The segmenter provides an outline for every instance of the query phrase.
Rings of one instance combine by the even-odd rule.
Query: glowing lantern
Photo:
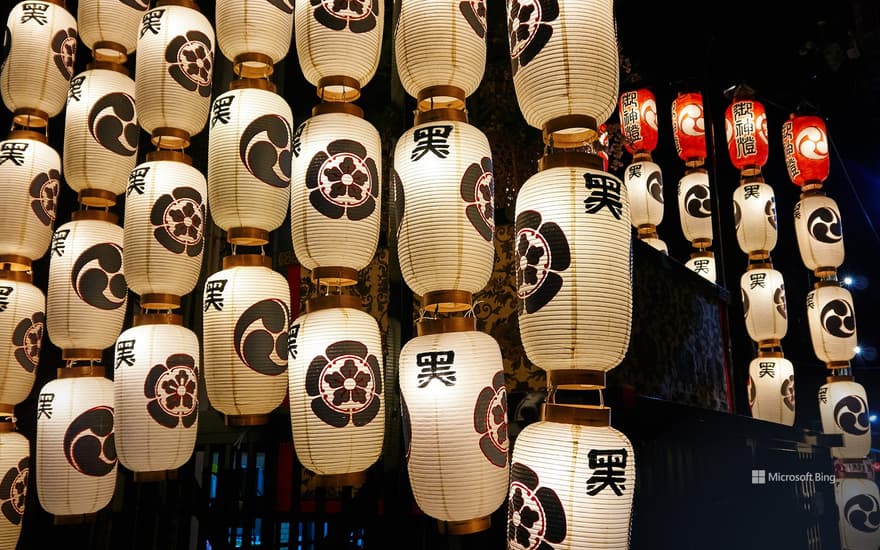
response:
[[[517,272],[519,325],[524,347],[529,359],[542,369],[587,369],[603,373],[618,365],[628,349],[632,315],[631,244],[630,210],[626,187],[614,176],[598,169],[598,160],[595,156],[564,152],[561,156],[544,157],[540,171],[523,184],[516,201],[515,263]]]
[[[207,180],[211,218],[227,233],[227,239],[233,243],[247,245],[267,244],[270,232],[279,227],[287,216],[290,192],[292,121],[291,109],[283,97],[274,92],[274,85],[265,80],[243,79],[232,82],[230,90],[215,98],[209,133]]]
[[[111,206],[115,204],[117,195],[125,192],[130,173],[136,163],[140,131],[135,105],[135,83],[128,75],[127,69],[120,64],[95,62],[91,68],[73,78],[65,116],[65,127],[63,156],[64,178],[72,189],[77,192],[81,203],[93,206]]]
[[[120,63],[124,63],[127,57],[135,51],[137,44],[138,31],[144,14],[150,7],[150,0],[130,0],[118,1],[92,0],[78,0],[77,20],[79,27],[80,37],[85,45],[92,50],[95,58],[114,59]]]
[[[136,93],[138,100],[138,120],[143,129],[152,135],[152,143],[171,149],[188,147],[192,136],[200,132],[206,124],[211,103],[214,61],[214,32],[211,24],[191,0],[159,0],[154,8],[144,14],[138,36],[137,47],[138,54],[135,73]]]
[[[288,386],[287,369],[288,365],[287,342],[290,317],[290,290],[287,282],[282,275],[271,269],[271,258],[254,254],[232,255],[223,259],[223,269],[207,278],[204,288],[203,339],[205,383],[210,404],[226,416],[226,422],[233,425],[254,425],[268,423],[268,414],[280,405],[287,394]]]
[[[478,88],[484,74],[486,57],[486,7],[484,1],[456,2],[413,0],[402,0],[399,4],[393,43],[395,64],[402,84],[407,93],[417,99],[420,110],[450,107],[462,109],[466,98]],[[379,0],[372,0],[371,5],[376,5]]]
[[[659,165],[649,160],[631,163],[626,169],[624,176],[624,181],[628,194],[630,205],[632,226],[638,229],[644,228],[656,231],[656,226],[662,222],[664,213],[663,180]]]
[[[871,549],[876,546],[880,529],[880,493],[877,482],[871,479],[844,478],[835,480],[835,499],[837,506],[841,548],[852,549]]]
[[[0,270],[0,340],[6,343],[0,355],[0,406],[14,406],[24,401],[31,392],[35,380],[45,328],[45,297],[42,290],[32,284],[32,276],[27,272]]]
[[[307,312],[291,324],[288,342],[290,353],[289,375],[290,416],[295,449],[299,460],[308,469],[320,475],[348,476],[360,474],[376,462],[382,451],[385,421],[382,341],[378,323],[374,317],[360,309],[361,299],[350,295],[332,295],[307,301]]]
[[[692,253],[688,260],[685,262],[686,267],[708,280],[716,283],[717,272],[716,274],[716,264],[714,254],[710,251],[703,250]]]
[[[783,357],[781,353],[765,351],[751,361],[749,368],[748,391],[750,408],[752,417],[771,422],[792,426],[795,419],[795,385],[794,368],[791,362]]]
[[[16,432],[14,422],[10,421],[2,421],[0,425],[0,477],[0,523],[0,547],[13,549],[17,547],[21,529],[21,524],[26,508],[30,471],[30,443],[22,434]]]
[[[486,136],[477,128],[468,124],[464,112],[448,109],[429,113],[439,113],[441,118],[419,123],[404,133],[397,143],[392,176],[396,206],[403,214],[397,229],[400,268],[406,283],[416,295],[421,296],[423,308],[439,303],[442,311],[462,310],[471,307],[471,294],[483,289],[491,275],[494,262],[494,179],[490,147]]]
[[[133,326],[120,334],[115,346],[114,379],[116,449],[121,463],[135,474],[137,480],[164,479],[166,470],[173,470],[181,466],[191,457],[196,440],[198,412],[199,344],[196,334],[182,325],[180,315],[160,314],[135,315]]]
[[[610,409],[546,404],[543,420],[527,425],[517,437],[512,454],[508,500],[507,529],[509,549],[526,550],[537,548],[628,548],[636,477],[636,458],[631,443],[624,434],[610,426]]]
[[[10,42],[7,56],[0,75],[0,91],[6,107],[13,112],[15,122],[26,127],[45,127],[48,123],[48,119],[57,115],[64,109],[70,80],[73,75],[77,43],[77,21],[60,3],[36,0],[18,2],[11,9],[7,21]]]
[[[771,186],[763,182],[763,178],[759,177],[743,181],[733,192],[733,205],[735,229],[738,243],[742,251],[748,254],[750,259],[767,259],[777,243],[777,219],[775,194]]]
[[[725,129],[729,156],[732,164],[744,175],[753,175],[758,174],[766,163],[769,152],[766,112],[762,104],[752,99],[735,99],[727,108],[725,112]]]
[[[9,139],[0,142],[0,190],[4,199],[0,202],[0,219],[4,220],[4,231],[0,232],[0,264],[16,270],[29,270],[33,261],[42,257],[47,251],[52,235],[61,183],[61,160],[57,152],[49,146],[45,135],[37,132],[22,130],[10,132]]]
[[[822,278],[835,275],[837,269],[843,262],[845,254],[841,217],[837,202],[819,191],[807,191],[801,195],[800,201],[795,205],[794,216],[796,235],[801,258],[805,266],[813,271],[817,277]]]
[[[273,73],[273,66],[286,57],[290,46],[293,24],[293,0],[219,0],[216,4],[215,10],[216,30],[218,46],[225,57],[232,62],[236,73],[245,76],[265,77]]]
[[[698,92],[679,93],[672,103],[671,125],[676,151],[680,159],[689,167],[697,167],[702,166],[707,155],[706,150],[705,124],[702,94]]]
[[[848,290],[840,286],[836,280],[816,282],[814,289],[807,296],[806,300],[808,325],[815,354],[819,359],[836,368],[848,367],[848,362],[855,356],[855,347],[858,343],[855,314],[852,297]]]
[[[384,9],[385,0],[367,0],[357,5],[331,2],[296,2],[294,16],[297,57],[300,68],[307,81],[317,88],[318,96],[328,101],[353,101],[359,97],[361,88],[369,82],[376,72],[381,55],[385,14]],[[467,10],[469,5],[461,8]]]
[[[36,478],[39,503],[43,509],[56,516],[75,516],[94,513],[107,506],[112,498],[116,484],[117,460],[115,447],[113,382],[104,377],[104,368],[100,366],[58,368],[58,378],[47,383],[40,391],[38,399],[36,446]]]
[[[302,266],[312,271],[312,277],[333,285],[354,284],[357,280],[357,272],[366,267],[373,258],[378,242],[381,219],[381,200],[382,149],[379,131],[363,118],[362,111],[350,103],[325,103],[315,108],[315,115],[303,123],[300,133],[301,149],[293,169],[290,205],[292,240],[295,253]]]
[[[799,115],[792,114],[782,126],[782,140],[788,174],[792,182],[799,186],[820,184],[828,177],[830,164],[828,139],[824,121],[817,116]]]
[[[867,395],[863,386],[853,380],[852,376],[830,376],[826,384],[821,386],[818,393],[820,414],[823,432],[830,434],[842,434],[843,447],[831,447],[831,455],[836,458],[865,458],[871,450],[871,428]]]
[[[147,154],[147,161],[139,165],[132,171],[125,204],[124,229],[124,256],[127,282],[132,291],[140,295],[140,308],[166,310],[178,307],[182,296],[191,293],[199,279],[203,254],[207,188],[205,178],[197,169],[191,166],[191,159],[181,152],[157,151]]]
[[[680,224],[685,237],[695,248],[705,248],[711,245],[713,237],[711,190],[707,170],[700,168],[688,170],[680,180],[677,189]]]
[[[504,501],[508,480],[508,434],[506,389],[500,348],[492,337],[475,329],[475,317],[452,317],[441,319],[422,320],[418,325],[418,336],[407,342],[401,350],[399,380],[403,410],[407,466],[410,482],[416,502],[420,509],[440,522],[445,531],[455,534],[469,533],[488,529],[491,516]]]
[[[127,290],[123,265],[123,229],[115,224],[116,216],[106,211],[82,210],[74,212],[72,220],[57,229],[52,239],[47,299],[47,333],[52,343],[61,349],[64,360],[100,360],[104,349],[112,346],[122,329],[126,310]]]
[[[759,343],[770,340],[779,341],[785,336],[788,326],[787,307],[783,277],[781,273],[766,264],[751,264],[740,280],[745,322],[747,331],[752,340]]]
[[[633,154],[650,154],[656,147],[658,139],[658,126],[656,101],[652,92],[646,88],[624,92],[620,95],[619,106],[619,116],[626,149]]]

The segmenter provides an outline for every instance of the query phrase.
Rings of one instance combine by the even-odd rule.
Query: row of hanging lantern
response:
[[[625,435],[610,426],[610,410],[601,399],[607,372],[621,363],[629,345],[632,309],[631,216],[627,185],[605,171],[597,151],[598,127],[608,119],[617,104],[619,75],[613,8],[611,1],[551,1],[554,8],[534,12],[531,5],[511,0],[507,2],[510,53],[517,101],[528,125],[541,130],[547,148],[535,174],[520,189],[516,203],[516,260],[519,328],[528,359],[547,372],[548,395],[541,420],[527,425],[518,435],[512,452],[508,502],[508,548],[524,549],[540,547],[628,547],[635,478],[634,449]],[[564,403],[560,397],[571,390],[583,400],[592,391],[599,390],[599,405]],[[582,46],[574,51],[567,46],[575,40]]]
[[[382,337],[377,320],[363,309],[361,297],[344,291],[358,284],[359,272],[370,264],[377,248],[381,221],[382,144],[378,130],[364,118],[363,110],[354,103],[378,68],[384,29],[385,6],[383,1],[373,0],[360,6],[299,2],[295,8],[296,46],[300,68],[321,101],[297,131],[290,189],[291,238],[298,263],[307,269],[319,295],[308,298],[305,310],[291,323],[288,337],[290,417],[295,453],[305,468],[319,475],[322,484],[358,486],[382,452],[385,429],[385,385]],[[355,51],[358,55],[339,55]]]
[[[417,101],[413,127],[401,135],[395,147],[391,182],[394,204],[394,228],[402,277],[420,303],[416,337],[407,342],[400,351],[399,376],[408,476],[417,506],[437,521],[442,532],[462,534],[486,530],[490,525],[490,517],[504,501],[509,481],[506,390],[500,348],[493,337],[478,330],[472,310],[473,295],[486,286],[494,266],[494,175],[489,141],[481,130],[469,123],[466,101],[483,79],[486,57],[486,3],[482,1],[439,4],[405,0],[400,3],[393,42],[396,69],[405,91]]]

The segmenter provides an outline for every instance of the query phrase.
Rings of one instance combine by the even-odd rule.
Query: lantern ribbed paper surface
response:
[[[839,363],[851,360],[855,354],[855,347],[858,343],[855,312],[851,292],[833,282],[831,285],[821,286],[809,292],[806,299],[807,317],[811,339],[816,356],[827,363]]]
[[[637,228],[645,224],[658,225],[662,222],[664,213],[663,182],[661,169],[656,163],[649,161],[631,163],[626,169],[624,181],[628,194],[630,205],[632,226]]]
[[[79,192],[86,188],[106,190],[117,196],[125,191],[130,172],[136,165],[140,129],[135,106],[135,82],[125,74],[112,70],[95,68],[87,70],[73,78],[65,116],[63,163],[65,180],[73,190]]]
[[[299,65],[308,82],[317,87],[323,78],[343,76],[355,79],[361,88],[370,81],[376,72],[381,55],[385,15],[385,0],[367,0],[356,4],[339,4],[334,2],[296,2],[294,15],[296,28],[295,36]],[[338,95],[343,90],[338,86],[332,86],[331,91]]]
[[[780,340],[786,335],[788,326],[787,307],[783,277],[780,271],[768,267],[748,269],[741,277],[741,291],[746,329],[751,339],[756,342],[773,339]]]
[[[844,261],[845,251],[840,210],[835,200],[823,194],[805,194],[795,206],[794,211],[794,218],[796,235],[801,258],[807,269],[816,270],[823,268],[832,268],[836,270]]]
[[[880,493],[877,482],[871,479],[857,479],[845,478],[835,480],[835,501],[837,505],[841,547],[850,550],[873,549],[877,546],[878,536],[880,532]]]
[[[151,293],[165,293],[181,296],[188,294],[194,289],[199,279],[203,253],[207,187],[205,178],[197,169],[186,163],[172,160],[154,160],[139,164],[132,173],[125,203],[124,232],[124,252],[127,282],[132,291],[140,295]]]
[[[46,301],[42,290],[31,283],[29,277],[20,277],[14,272],[0,272],[0,341],[5,343],[0,354],[0,404],[15,406],[27,398],[33,387],[45,330],[45,315]]]
[[[800,186],[810,183],[822,183],[828,176],[830,167],[829,146],[826,128],[823,120],[817,116],[799,115],[792,114],[782,126],[782,140],[787,170],[792,182]]]
[[[679,158],[689,166],[698,166],[702,165],[707,155],[706,148],[705,125],[702,94],[694,92],[678,94],[672,103],[671,123],[675,147]]]
[[[478,87],[483,77],[486,59],[486,10],[483,2],[448,2],[444,0],[401,0],[399,7],[399,13],[393,38],[394,58],[401,83],[409,95],[417,98],[420,92],[430,87],[441,86],[452,86],[461,89],[466,97],[471,95]]]
[[[268,57],[274,65],[282,60],[288,53],[292,35],[293,21],[293,0],[217,0],[215,14],[217,42],[222,53],[230,61],[235,62],[237,57],[243,54],[261,54]]]
[[[734,167],[742,171],[753,174],[758,172],[766,164],[769,152],[766,111],[760,102],[749,99],[742,99],[733,101],[725,110],[725,131],[728,148],[729,158]]]
[[[183,6],[167,5],[153,9],[144,14],[138,37],[135,80],[136,86],[136,96],[139,100],[138,119],[143,129],[152,134],[155,128],[175,128],[194,135],[202,130],[207,120],[211,102],[214,61],[214,31],[208,19],[197,10]]]
[[[77,23],[72,14],[58,4],[36,0],[18,2],[12,7],[7,20],[7,28],[10,34],[9,50],[0,75],[0,89],[4,103],[11,112],[24,108],[41,110],[50,117],[54,117],[64,109],[70,80],[73,75],[77,43]]]
[[[733,192],[733,209],[737,240],[741,250],[746,253],[751,253],[759,251],[770,252],[775,248],[777,241],[777,220],[775,194],[771,186],[761,182],[742,183]]]
[[[37,414],[36,457],[36,478],[39,503],[44,510],[57,516],[79,515],[97,512],[110,503],[116,486],[117,462],[114,432],[114,405],[113,382],[101,376],[62,377],[49,382],[40,390]]]
[[[755,358],[751,362],[749,368],[748,391],[751,417],[791,426],[795,423],[795,385],[794,368],[791,362],[783,357],[768,356]]]
[[[367,266],[373,258],[378,242],[381,219],[381,200],[382,151],[380,135],[374,126],[361,117],[344,113],[324,113],[312,117],[303,124],[301,132],[301,149],[293,169],[291,184],[291,223],[293,247],[298,260],[306,268],[313,271],[316,267],[335,266],[348,267],[359,271]]]
[[[19,433],[11,431],[11,423],[0,430],[0,480],[0,547],[7,549],[15,549],[19,539],[23,517],[25,512],[30,472],[30,445],[28,439]]]
[[[656,101],[652,92],[647,89],[639,89],[621,93],[619,104],[619,117],[622,122],[621,128],[624,138],[624,144],[629,153],[640,152],[651,152],[656,148],[658,137],[658,121]]]
[[[344,474],[362,472],[375,463],[382,451],[385,421],[382,342],[378,324],[374,317],[363,311],[349,307],[333,307],[303,314],[291,325],[289,338],[290,360],[289,380],[290,410],[293,439],[298,460],[308,469],[322,475]]]
[[[190,459],[196,441],[198,409],[199,346],[197,337],[190,329],[176,324],[138,324],[120,334],[115,346],[114,393],[116,406],[115,417],[116,446],[120,462],[128,469],[137,472],[151,472],[176,469]]]
[[[61,160],[57,152],[39,139],[13,138],[0,142],[0,190],[4,199],[0,202],[0,219],[4,220],[4,229],[0,234],[0,255],[20,256],[32,260],[40,259],[47,251],[52,235],[61,183]],[[16,132],[14,134],[24,136],[26,132]]]
[[[497,343],[490,335],[474,330],[418,336],[408,341],[401,350],[399,378],[401,397],[404,404],[407,468],[416,503],[428,515],[442,521],[463,521],[492,515],[504,501],[508,480],[508,459],[507,404],[501,353]]]
[[[520,190],[516,203],[515,259],[517,272],[519,325],[525,351],[530,360],[542,369],[585,369],[607,371],[618,365],[628,350],[632,316],[631,242],[630,211],[626,188],[614,175],[593,169],[566,167],[558,167],[541,171],[531,177]]]
[[[126,309],[127,289],[123,265],[123,228],[109,221],[83,219],[69,222],[58,228],[54,233],[50,262],[47,299],[47,334],[54,345],[62,349],[84,349],[101,350],[113,345],[123,326]]]
[[[616,108],[618,99],[619,65],[613,9],[613,2],[609,0],[586,1],[582,0],[507,0],[507,10],[510,52],[515,90],[518,103],[527,123],[540,129],[550,120],[570,115],[585,115],[593,118],[599,124],[605,122]]]
[[[699,169],[688,173],[680,179],[677,189],[678,206],[681,228],[686,239],[691,242],[704,242],[710,245],[713,238],[712,215],[712,200],[708,174],[705,170]]]
[[[137,45],[138,34],[143,15],[150,7],[150,0],[123,0],[117,1],[95,0],[78,0],[77,20],[81,39],[88,48],[94,50],[97,42],[113,42],[124,47],[128,55],[133,53]]]
[[[215,99],[209,134],[207,178],[210,212],[214,221],[227,232],[230,228],[248,227],[272,231],[282,224],[288,212],[291,167],[292,119],[291,109],[283,97],[271,91],[253,88],[226,91]]]
[[[398,228],[399,263],[405,282],[416,295],[442,290],[461,290],[474,293],[485,287],[492,272],[494,261],[494,176],[488,139],[479,129],[464,122],[454,121],[439,121],[415,126],[404,133],[397,143],[392,176],[396,208],[404,212]]]
[[[268,414],[281,404],[288,390],[288,366],[287,343],[290,314],[290,289],[284,277],[268,267],[257,265],[242,265],[224,269],[210,276],[204,286],[203,327],[204,373],[208,398],[213,408],[227,415],[235,416]]]
[[[686,267],[710,281],[716,282],[717,273],[716,272],[716,264],[714,254],[710,252],[694,253],[685,263]]]
[[[860,459],[866,457],[871,449],[871,425],[868,418],[869,414],[868,400],[864,387],[848,377],[838,377],[839,379],[825,384],[819,388],[819,405],[822,428],[822,432],[830,434],[843,434],[843,447],[831,447],[831,455],[836,458],[849,458]]]
[[[636,478],[635,466],[636,458],[631,444],[624,434],[608,426],[583,426],[543,421],[527,425],[517,437],[512,454],[510,485],[508,500],[508,548],[519,550],[542,548],[569,549],[624,549],[629,548],[631,513]]]

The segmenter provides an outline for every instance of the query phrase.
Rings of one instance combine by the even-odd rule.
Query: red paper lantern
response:
[[[754,175],[760,173],[761,169],[767,162],[769,150],[766,113],[763,104],[753,99],[742,99],[735,99],[727,108],[725,114],[725,127],[729,156],[732,163],[744,175]]]
[[[675,147],[678,155],[688,167],[697,167],[702,165],[707,155],[706,146],[704,113],[702,95],[698,92],[679,93],[673,101],[672,106],[672,128]]]
[[[825,122],[819,116],[791,114],[789,118],[782,126],[782,140],[788,174],[792,182],[799,186],[811,184],[820,184],[828,177],[830,161],[829,156],[829,147]]]
[[[622,93],[619,100],[619,116],[626,149],[632,154],[639,153],[650,153],[656,148],[658,137],[657,111],[655,97],[649,89],[639,89]]]

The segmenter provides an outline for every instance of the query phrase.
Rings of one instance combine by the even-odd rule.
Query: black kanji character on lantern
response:
[[[117,342],[116,349],[116,357],[114,370],[120,368],[123,364],[126,366],[132,366],[135,362],[134,350],[135,340],[122,340]]]
[[[68,102],[72,100],[81,101],[82,86],[85,80],[85,76],[81,75],[71,79],[67,97]]]
[[[771,361],[765,362],[758,362],[759,378],[764,378],[762,377],[768,376],[775,379],[775,363]]]
[[[828,393],[828,389],[825,385],[819,389],[818,396],[818,397],[822,404],[827,404],[828,398],[827,391]]]
[[[454,386],[456,379],[456,373],[452,368],[454,365],[454,350],[444,351],[424,352],[416,355],[416,364],[420,369],[417,376],[419,388],[424,388],[435,378],[447,386]]]
[[[203,311],[206,312],[213,306],[216,311],[223,311],[223,292],[227,283],[227,279],[219,279],[221,280],[208,281],[206,285]]]
[[[215,100],[212,109],[211,127],[213,128],[217,122],[225,125],[230,121],[231,105],[236,96],[230,95],[231,96],[220,97]]]
[[[297,350],[298,344],[297,340],[301,325],[297,323],[291,326],[289,331],[288,338],[288,356],[289,360],[295,360],[297,355]]]
[[[593,449],[588,452],[588,465],[593,471],[593,475],[586,481],[588,496],[594,496],[609,486],[617,496],[621,496],[626,488],[624,484],[626,480],[625,470],[628,453],[626,449],[615,449],[603,450]]]
[[[4,312],[7,309],[9,296],[11,295],[14,290],[14,288],[10,286],[0,286],[0,313]]]
[[[165,11],[164,9],[155,9],[145,14],[142,18],[142,25],[140,31],[140,37],[142,37],[149,31],[155,35],[159,34],[161,27],[161,21]]]
[[[49,6],[47,3],[25,2],[22,7],[22,14],[20,23],[24,24],[30,21],[34,21],[40,25],[44,25],[48,23],[47,12]]]
[[[600,212],[603,208],[607,208],[616,219],[620,220],[623,206],[621,200],[621,182],[615,178],[599,174],[587,172],[584,176],[586,188],[590,191],[590,195],[584,200],[585,208],[586,213],[593,214]]]
[[[694,272],[699,273],[704,273],[709,274],[709,263],[710,263],[708,259],[698,259],[693,262],[694,268]]]
[[[56,254],[60,257],[63,256],[65,249],[65,243],[70,231],[69,229],[61,229],[54,232],[51,243],[51,254]]]
[[[434,125],[416,129],[413,134],[413,138],[416,144],[412,151],[411,156],[411,161],[418,161],[430,152],[441,159],[445,159],[449,154],[449,145],[447,140],[453,129],[453,125]]]
[[[55,397],[55,393],[40,393],[38,399],[37,419],[44,415],[48,419],[52,419],[53,409],[53,402]]]
[[[809,309],[815,309],[815,294],[811,292],[807,295],[806,302],[806,307]]]
[[[642,163],[634,163],[629,166],[627,170],[627,174],[629,178],[637,178],[641,177],[642,173]]]
[[[29,143],[24,142],[6,141],[0,147],[0,165],[10,160],[17,166],[21,166],[24,164],[25,160],[24,152],[28,149]]]
[[[753,273],[749,275],[750,285],[750,290],[759,287],[764,288],[765,286],[766,273]]]
[[[743,186],[744,195],[744,199],[755,198],[760,198],[760,187],[757,183]]]
[[[126,194],[128,197],[133,191],[143,196],[145,184],[145,179],[151,167],[147,166],[145,167],[141,167],[135,168],[130,174]]]

